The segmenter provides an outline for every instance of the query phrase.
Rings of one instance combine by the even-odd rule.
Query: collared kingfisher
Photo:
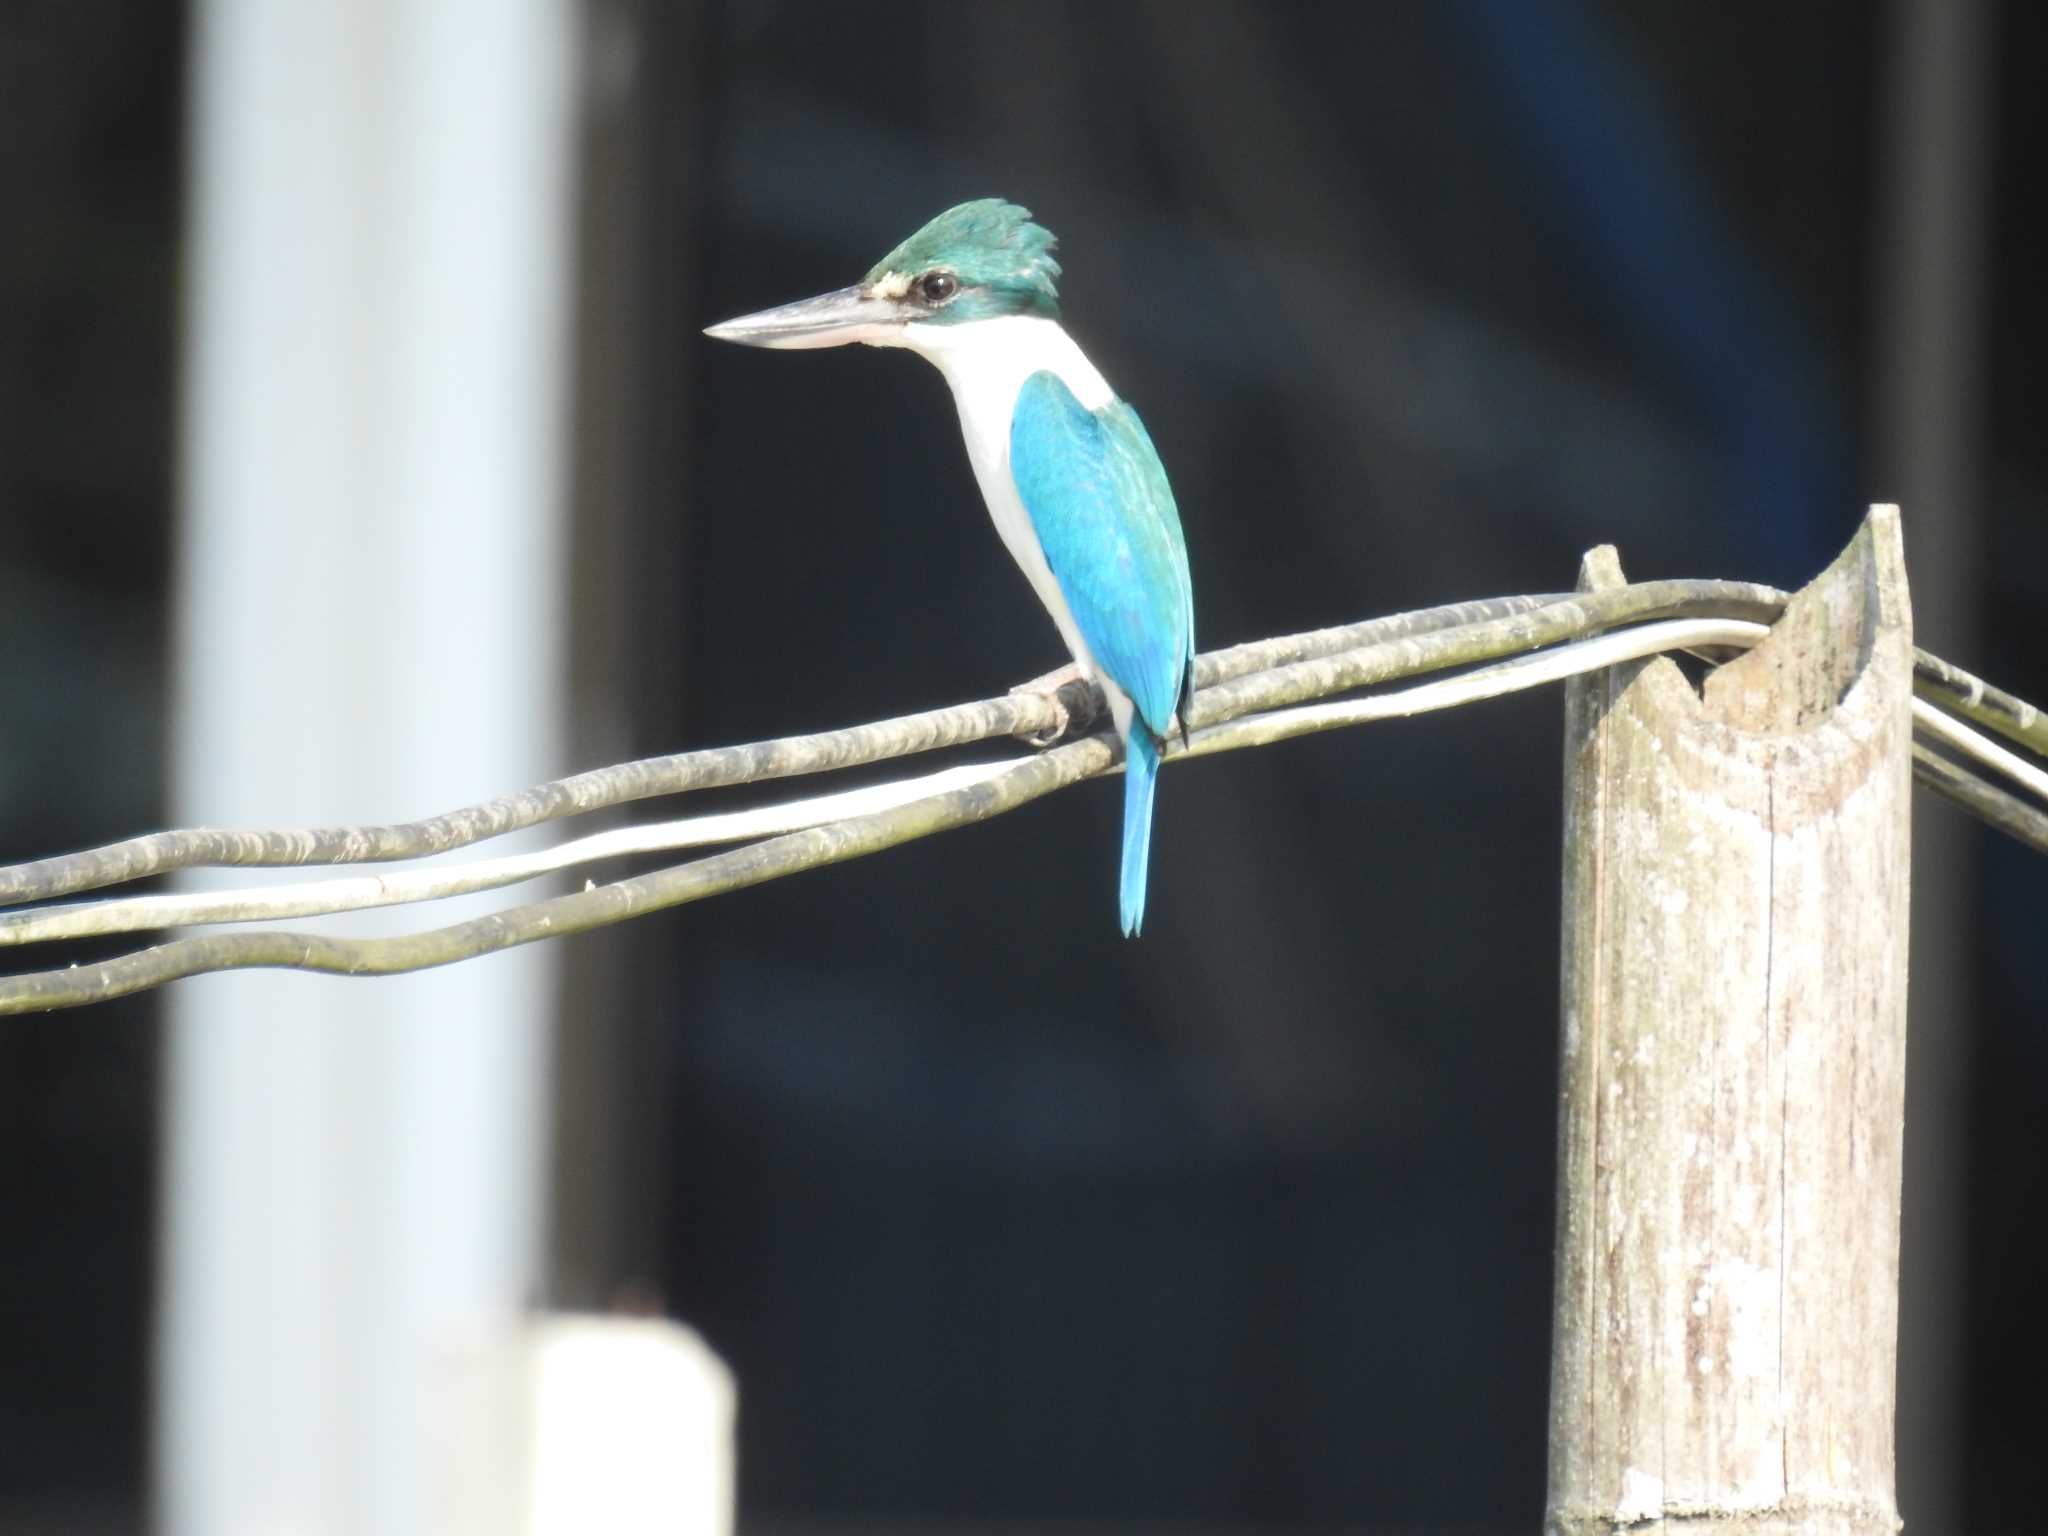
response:
[[[710,337],[771,348],[819,348],[853,343],[910,349],[937,365],[954,394],[969,459],[997,532],[1050,615],[1082,675],[1099,681],[1125,749],[1126,781],[1119,911],[1126,936],[1138,934],[1144,913],[1154,788],[1162,749],[1178,712],[1183,727],[1193,684],[1193,604],[1185,540],[1165,471],[1138,414],[1115,394],[1059,323],[1055,237],[1015,204],[986,198],[949,208],[889,253],[853,286],[708,327]]]

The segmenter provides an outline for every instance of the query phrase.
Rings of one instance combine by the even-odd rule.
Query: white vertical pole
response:
[[[1668,658],[1573,680],[1567,691],[1558,1224],[1547,1536],[1683,1530],[1689,1536],[1896,1536],[1895,1410],[1911,866],[1912,623],[1898,508],[1879,506],[1830,568],[1796,595],[1764,643],[1708,676],[1702,698]],[[1620,585],[1620,566],[1611,548],[1586,557],[1581,589]]]
[[[560,771],[563,419],[571,18],[570,0],[199,0],[195,26],[187,367],[175,654],[174,811],[179,822],[251,825],[410,819]],[[552,958],[542,946],[422,976],[371,982],[256,974],[195,980],[171,992],[157,1467],[160,1528],[172,1536],[426,1530],[430,1476],[424,1453],[431,1376],[450,1340],[521,1307],[537,1283]]]

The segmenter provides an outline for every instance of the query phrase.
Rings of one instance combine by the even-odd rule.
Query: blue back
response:
[[[1156,451],[1136,412],[1119,400],[1091,413],[1056,374],[1044,370],[1029,376],[1019,392],[1011,429],[1011,473],[1062,593],[1099,667],[1131,698],[1151,735],[1162,738],[1187,686],[1193,651],[1192,593],[1186,548],[1173,495]]]

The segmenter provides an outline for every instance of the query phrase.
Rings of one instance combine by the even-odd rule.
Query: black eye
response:
[[[959,286],[958,280],[952,273],[940,270],[926,273],[917,280],[916,285],[920,297],[928,304],[937,305],[945,303],[957,293]]]

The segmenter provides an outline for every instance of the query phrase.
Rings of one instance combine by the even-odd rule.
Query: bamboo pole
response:
[[[1897,509],[1876,507],[1842,556],[1792,603],[1766,643],[1709,675],[1702,698],[1670,659],[1625,664],[1568,685],[1558,1241],[1546,1530],[1556,1536],[1633,1531],[1874,1536],[1895,1531],[1894,1418],[1907,951],[1912,644]],[[1580,586],[1595,590],[1623,580],[1613,550],[1589,553]]]

